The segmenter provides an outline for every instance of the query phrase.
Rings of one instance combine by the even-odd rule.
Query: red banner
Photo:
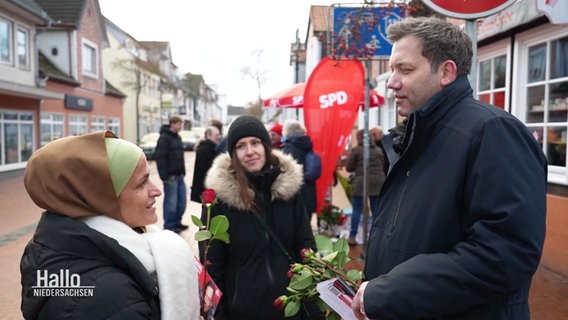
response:
[[[322,175],[318,180],[316,185],[317,191],[317,202],[318,214],[321,209],[326,193],[332,184],[338,158],[345,147],[355,122],[362,93],[365,89],[364,80],[364,68],[360,61],[350,60],[337,61],[326,57],[320,61],[309,78],[304,93],[304,118],[307,131],[314,145],[313,150],[322,158]]]

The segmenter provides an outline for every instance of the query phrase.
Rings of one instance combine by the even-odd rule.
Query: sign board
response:
[[[568,0],[536,0],[537,4],[537,10],[545,14],[548,18],[553,24],[568,24]]]
[[[89,98],[85,98],[80,96],[65,94],[64,102],[65,108],[69,109],[73,109],[91,111],[93,110],[93,100]]]
[[[422,2],[435,11],[443,15],[454,18],[466,20],[472,20],[494,14],[502,10],[516,2],[518,0],[458,0],[460,1],[452,0],[422,0]]]
[[[334,7],[333,16],[333,34],[332,45],[337,50],[336,55],[340,56],[343,55],[353,56],[357,52],[350,52],[343,48],[350,48],[357,47],[359,53],[369,49],[374,58],[388,58],[391,52],[392,46],[387,40],[386,31],[389,25],[403,19],[404,15],[400,7],[391,8],[381,7]],[[360,31],[360,35],[354,35],[354,30]],[[363,54],[366,56],[371,56],[371,54]]]
[[[529,22],[543,16],[543,14],[537,10],[536,0],[522,0],[517,2],[513,5],[503,10],[498,13],[479,20],[477,24],[477,41],[483,40],[498,34],[506,32],[514,28]]]

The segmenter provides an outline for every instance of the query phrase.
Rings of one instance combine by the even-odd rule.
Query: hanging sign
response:
[[[367,56],[371,56],[375,58],[388,58],[390,56],[392,45],[387,39],[386,31],[389,26],[403,19],[405,14],[403,9],[399,7],[334,7],[333,16],[333,33],[332,46],[337,49],[336,56],[355,56],[360,55]]]
[[[422,2],[435,11],[443,15],[454,18],[468,20],[472,20],[494,14],[506,8],[516,2],[518,0],[458,0],[460,1],[452,0],[422,0]]]
[[[545,14],[550,21],[554,24],[568,24],[568,0],[537,0],[537,10]]]

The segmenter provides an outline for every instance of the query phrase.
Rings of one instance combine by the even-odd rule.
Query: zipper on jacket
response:
[[[388,229],[387,234],[388,237],[392,236],[392,232],[394,229],[396,225],[397,219],[404,196],[406,187],[408,182],[408,178],[411,174],[411,170],[407,170],[404,174],[407,178],[406,178],[401,192],[398,201],[397,206],[394,217],[392,223]]]

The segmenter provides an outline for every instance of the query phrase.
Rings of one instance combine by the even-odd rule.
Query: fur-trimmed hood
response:
[[[208,171],[205,183],[206,188],[214,189],[218,199],[222,201],[229,206],[242,210],[248,209],[239,196],[237,180],[234,171],[230,169],[231,159],[228,153],[223,153],[215,159],[210,170]],[[303,183],[303,168],[292,157],[278,150],[272,150],[272,154],[278,158],[281,172],[273,183],[271,187],[272,200],[277,199],[288,200],[298,193]],[[251,194],[255,191],[248,189]]]

